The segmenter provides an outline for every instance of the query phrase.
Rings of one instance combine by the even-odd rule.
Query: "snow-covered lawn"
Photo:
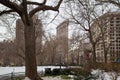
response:
[[[42,77],[43,80],[66,80],[68,79],[63,79],[59,76],[55,76],[57,77]],[[70,80],[70,79],[69,78],[69,80]],[[71,78],[71,80],[72,80],[72,79]]]
[[[105,72],[104,70],[100,70],[98,69],[96,70],[92,70],[91,73],[93,75],[99,78],[97,79],[95,80],[120,80],[120,73],[112,72]]]
[[[120,80],[120,74],[113,72],[107,72],[97,69],[99,70],[92,70],[91,73],[93,75],[97,77],[99,78],[95,80]],[[24,66],[22,67],[0,67],[0,75],[8,74],[13,72],[14,73],[24,73],[25,71],[25,67]],[[46,68],[51,68],[52,69],[57,68],[61,68],[58,66],[38,66],[37,68],[39,73],[39,71],[43,71],[44,73],[45,69]],[[43,77],[44,80],[64,80],[59,76],[55,77]],[[66,67],[61,67],[63,68],[64,68]]]
[[[60,76],[56,76],[58,77],[42,77],[43,80],[62,80]]]
[[[24,66],[22,67],[0,67],[0,75],[8,74],[13,72],[14,73],[26,72],[25,71],[25,67]],[[44,73],[45,69],[46,68],[52,68],[50,69],[59,68],[61,67],[57,66],[38,66],[37,69],[37,71],[43,71]],[[64,68],[63,66],[62,68]]]
[[[42,77],[43,80],[75,80],[73,79],[62,79],[62,77],[60,76],[53,76],[55,77],[51,76],[45,76],[47,77]],[[31,80],[27,77],[26,76],[24,80]]]

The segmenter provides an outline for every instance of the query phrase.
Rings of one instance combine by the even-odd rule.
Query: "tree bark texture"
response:
[[[25,64],[26,62],[25,66],[26,66],[25,72],[25,76],[30,78],[32,80],[43,80],[39,78],[37,72],[36,56],[35,53],[36,53],[35,46],[35,27],[34,27],[32,19],[29,19],[29,23],[31,24],[26,24],[24,23],[25,28],[24,26],[25,32]]]
[[[96,48],[94,44],[92,45],[93,47],[93,52],[92,50],[93,56],[93,63],[96,63],[96,49],[95,51]]]

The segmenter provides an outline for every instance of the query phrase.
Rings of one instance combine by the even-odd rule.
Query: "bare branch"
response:
[[[0,0],[0,3],[5,6],[15,11],[16,11],[20,16],[22,12],[21,11],[20,5],[19,7],[16,3],[14,3],[9,0]]]
[[[12,12],[16,12],[13,10],[5,10],[0,12],[0,16],[4,14],[8,14]]]
[[[46,2],[46,0],[43,1],[45,2],[41,3],[31,1],[27,1],[27,4],[36,5],[40,6],[45,4]]]
[[[59,12],[55,15],[55,16],[48,24],[48,25],[54,21],[57,16],[58,16]]]
[[[115,1],[116,0],[95,0],[103,3],[111,3],[119,7],[120,7],[120,3]]]
[[[60,0],[58,4],[55,8],[58,10],[63,0]]]
[[[89,31],[89,29],[88,29],[83,25],[81,23],[78,19],[76,19],[74,15],[71,7],[70,8],[71,16],[75,22],[81,26],[85,31]]]
[[[43,11],[47,10],[60,11],[58,10],[60,6],[60,4],[61,4],[63,0],[60,0],[58,3],[58,5],[54,7],[45,5],[38,6],[38,7],[34,9],[29,13],[30,15],[31,18],[36,12],[43,10]],[[45,0],[45,1],[46,1],[47,0]]]
[[[44,0],[43,4],[47,3],[46,2],[46,0]]]
[[[36,5],[41,6],[39,5],[43,5],[43,3],[34,2],[28,1],[27,0],[27,4]]]

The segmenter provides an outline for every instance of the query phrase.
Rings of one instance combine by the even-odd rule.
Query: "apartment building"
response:
[[[95,20],[92,24],[91,26],[92,28],[92,32],[94,33],[93,36],[94,34],[94,39],[98,39],[98,41],[96,47],[96,52],[97,62],[104,62],[105,60],[105,55],[104,55],[105,53],[107,57],[107,61],[110,62],[118,62],[120,58],[120,12],[109,12],[111,13],[107,13],[103,15],[96,19]]]

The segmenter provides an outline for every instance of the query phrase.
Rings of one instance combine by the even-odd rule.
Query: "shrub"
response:
[[[71,72],[71,70],[69,69],[61,69],[61,74],[64,75],[69,75]]]
[[[60,69],[53,69],[52,74],[53,75],[60,75],[61,72]]]
[[[73,79],[67,75],[61,75],[62,80],[63,79],[68,79],[66,80]]]
[[[99,69],[107,71],[107,72],[112,71],[120,72],[120,64],[116,62],[113,62],[109,63],[97,63],[97,66]]]
[[[52,73],[51,68],[45,68],[45,75],[51,75]]]
[[[24,79],[18,78],[14,79],[17,80],[22,80]]]
[[[71,71],[75,73],[75,75],[79,76],[83,76],[86,77],[90,75],[90,72],[82,69],[80,68],[71,68]]]

